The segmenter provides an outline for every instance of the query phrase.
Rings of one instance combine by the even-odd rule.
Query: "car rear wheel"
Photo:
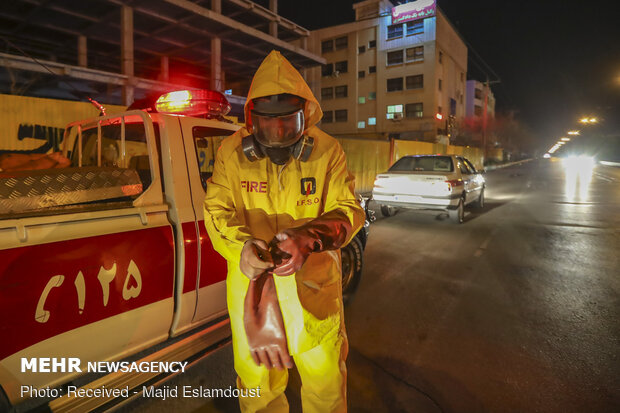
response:
[[[388,217],[392,216],[396,214],[396,210],[394,207],[387,205],[381,205],[381,212],[384,217]]]
[[[341,249],[341,261],[342,281],[343,297],[346,302],[349,299],[358,287],[361,278],[363,265],[363,248],[361,240],[356,235],[350,243]]]
[[[485,192],[484,188],[482,188],[478,199],[476,202],[476,206],[478,209],[482,209],[484,208],[485,200]]]
[[[457,208],[453,210],[448,211],[450,219],[456,223],[459,224],[463,222],[464,218],[464,204],[463,199],[460,199]]]

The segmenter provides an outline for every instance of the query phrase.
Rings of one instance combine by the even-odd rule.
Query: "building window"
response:
[[[369,92],[369,94],[368,99],[371,100],[375,100],[376,98],[376,92]]]
[[[464,72],[461,72],[460,75],[460,79],[462,83],[464,80]]]
[[[358,97],[358,103],[360,104],[364,104],[366,100],[367,99],[363,96],[359,96],[361,97]]]
[[[335,71],[339,72],[340,73],[347,73],[348,71],[348,61],[345,60],[345,61],[336,62],[335,65]]]
[[[422,89],[423,87],[423,75],[412,75],[406,77],[406,89]]]
[[[335,110],[335,121],[338,122],[347,122],[347,110],[345,109],[343,110]]]
[[[456,116],[457,101],[455,99],[451,98],[450,99],[450,116]]]
[[[387,90],[388,92],[395,91],[402,91],[403,89],[403,79],[404,78],[401,77],[397,78],[393,78],[387,79]]]
[[[365,128],[365,121],[359,121],[357,125],[358,129],[361,129]]]
[[[443,59],[443,53],[440,51],[439,50],[439,55],[438,59],[440,64],[442,63]]]
[[[440,106],[438,106],[437,114],[438,112],[438,114],[442,114],[442,107]]]
[[[405,105],[406,117],[409,118],[422,118],[423,116],[423,103],[410,103],[412,104],[407,104]]]
[[[403,106],[404,105],[401,104],[397,105],[388,105],[387,108],[386,115],[386,119],[398,119],[402,118],[403,112]]]
[[[336,86],[335,89],[335,97],[338,98],[343,98],[347,97],[348,93],[348,90],[347,85],[344,85],[340,86]]]
[[[321,99],[323,100],[332,99],[333,97],[333,89],[332,87],[328,87],[326,88],[322,88],[321,91]]]
[[[422,20],[420,21],[407,23],[406,33],[407,35],[411,35],[420,34],[424,32],[424,21]]]
[[[402,49],[400,50],[392,51],[387,53],[387,65],[403,64],[403,51]]]
[[[441,91],[442,89],[442,79],[438,79],[438,90]]]
[[[347,36],[343,36],[335,39],[335,49],[337,50],[346,49],[348,46],[348,38]]]
[[[333,111],[324,111],[323,114],[322,122],[325,123],[332,123],[333,121]]]
[[[474,93],[475,99],[482,99],[482,93],[481,89],[476,88]]]
[[[358,74],[358,78],[364,78],[365,76],[365,71],[361,70],[363,71],[359,71]]]
[[[370,40],[368,44],[368,48],[370,49],[371,48],[375,48],[376,46],[376,40]]]
[[[407,48],[406,51],[406,60],[407,62],[418,61],[423,61],[424,59],[424,46],[419,46],[417,47]]]
[[[363,45],[361,46],[359,46],[358,49],[358,53],[361,54],[365,52],[366,51],[366,47]]]
[[[368,72],[370,73],[368,74],[372,73],[376,73],[376,66],[370,66]]]
[[[321,49],[322,53],[330,52],[333,51],[333,40],[325,40],[327,41],[322,41],[321,45]]]
[[[333,63],[328,63],[322,66],[322,76],[328,76],[332,74],[333,72]]]
[[[403,36],[403,24],[396,24],[398,25],[394,25],[388,26],[387,33],[387,39],[391,39],[398,38]]]
[[[478,105],[475,105],[474,108],[474,112],[475,116],[482,116],[483,112],[482,107]]]
[[[368,124],[369,126],[374,125],[376,125],[376,117],[371,117],[369,118],[368,119]]]
[[[463,102],[463,95],[462,93],[459,97],[459,102],[462,106]]]

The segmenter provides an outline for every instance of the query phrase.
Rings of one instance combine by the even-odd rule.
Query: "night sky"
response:
[[[620,17],[616,2],[558,1],[554,0],[510,2],[502,1],[488,1],[438,0],[438,5],[449,18],[472,48],[501,79],[501,83],[492,86],[497,102],[498,111],[514,110],[518,118],[530,127],[543,147],[576,126],[581,115],[595,115],[604,119],[600,126],[607,133],[617,134],[620,127],[619,117],[620,109]],[[278,6],[278,13],[311,30],[354,21],[353,0],[316,0],[305,2],[280,0]],[[489,71],[483,72],[477,67],[485,65],[469,51],[468,77],[484,81],[486,73],[493,81],[494,75]]]

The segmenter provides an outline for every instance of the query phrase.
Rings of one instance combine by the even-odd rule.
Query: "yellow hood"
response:
[[[251,100],[256,98],[278,94],[286,93],[298,96],[306,100],[304,114],[306,121],[305,130],[317,124],[322,117],[322,111],[318,102],[307,84],[301,75],[280,52],[273,49],[260,65],[254,76],[250,87],[245,105],[245,111],[246,127],[249,132],[251,129],[251,118],[249,115],[249,105]]]

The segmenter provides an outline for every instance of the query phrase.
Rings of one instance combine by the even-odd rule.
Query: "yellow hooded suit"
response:
[[[243,323],[244,300],[249,281],[239,268],[241,250],[245,241],[253,237],[268,242],[281,230],[299,226],[328,212],[339,211],[349,222],[352,229],[347,238],[347,243],[363,225],[365,215],[354,195],[353,177],[347,170],[344,152],[338,142],[315,126],[322,116],[319,104],[299,72],[278,51],[271,51],[254,75],[245,106],[246,127],[224,140],[217,153],[213,175],[208,184],[204,206],[206,227],[215,249],[228,260],[227,299],[233,337],[233,347],[239,388],[261,387],[261,398],[239,398],[243,412],[270,411],[289,411],[284,392],[287,382],[287,371],[269,370],[254,363],[249,351]],[[311,254],[301,269],[291,276],[275,276],[276,289],[282,313],[289,349],[302,379],[302,401],[305,412],[346,412],[346,366],[347,341],[344,328],[341,283],[340,254],[337,250]],[[305,99],[306,134],[314,139],[314,149],[306,163],[293,158],[281,167],[264,158],[251,163],[243,154],[241,139],[250,134],[249,102],[253,99],[283,93],[293,94]]]

